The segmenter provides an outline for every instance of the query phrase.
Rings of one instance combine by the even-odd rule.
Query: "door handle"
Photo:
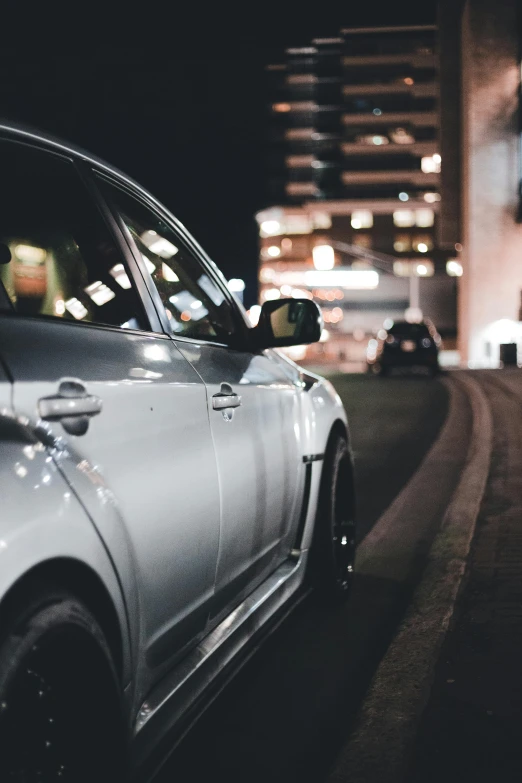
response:
[[[75,435],[84,435],[88,428],[89,418],[100,413],[102,409],[102,401],[98,396],[88,394],[83,384],[75,379],[64,379],[60,384],[57,395],[41,398],[38,402],[38,411],[41,418],[48,421],[60,421],[65,430],[69,433]]]
[[[235,408],[241,406],[241,397],[234,393],[229,395],[221,394],[217,394],[213,396],[212,401],[212,405],[214,410],[222,410],[228,408]]]
[[[213,395],[212,402],[212,406],[214,410],[223,410],[229,408],[235,408],[241,406],[241,397],[235,393],[230,385],[226,383],[221,384],[220,392]]]

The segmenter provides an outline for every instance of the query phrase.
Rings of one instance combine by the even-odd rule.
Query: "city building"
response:
[[[518,364],[522,363],[522,306],[521,92],[522,10],[517,0],[441,0],[439,18],[440,27],[442,132],[441,136],[442,174],[441,229],[445,246],[457,245],[463,274],[459,281],[458,326],[458,346],[462,364],[474,367],[495,367],[499,365],[502,344],[518,344]]]
[[[287,295],[312,297],[322,306],[326,329],[323,344],[300,351],[308,359],[362,361],[368,338],[377,333],[388,319],[430,317],[450,348],[454,346],[456,331],[456,281],[462,270],[454,245],[440,242],[441,176],[440,124],[437,31],[436,26],[411,26],[407,27],[342,29],[337,37],[313,40],[307,47],[287,49],[281,62],[266,66],[271,119],[267,170],[270,205],[256,215],[260,231],[259,283],[261,300]]]

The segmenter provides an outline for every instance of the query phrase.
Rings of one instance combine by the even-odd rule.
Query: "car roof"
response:
[[[53,149],[58,152],[62,152],[85,161],[115,175],[156,201],[142,186],[126,174],[100,158],[73,144],[51,134],[45,132],[26,124],[0,119],[0,137],[16,139]]]

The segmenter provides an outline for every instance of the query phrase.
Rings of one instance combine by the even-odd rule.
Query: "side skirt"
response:
[[[134,737],[132,749],[132,767],[137,772],[141,769],[154,749],[174,728],[193,704],[205,692],[232,661],[239,652],[246,648],[296,592],[302,584],[306,565],[306,553],[302,553],[298,560],[288,559],[208,635],[198,645],[180,664],[155,687],[141,707],[134,725]]]

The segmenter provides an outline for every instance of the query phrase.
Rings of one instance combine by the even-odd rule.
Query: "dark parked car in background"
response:
[[[441,341],[440,336],[431,322],[410,323],[406,321],[396,321],[387,329],[382,329],[378,335],[378,339],[370,340],[367,351],[368,371],[385,376],[395,370],[414,369],[421,368],[431,375],[437,374],[439,370],[438,352]]]

